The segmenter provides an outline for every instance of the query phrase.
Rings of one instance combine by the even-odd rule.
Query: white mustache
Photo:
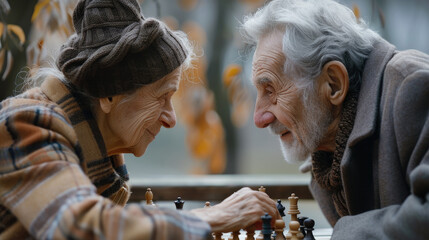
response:
[[[275,121],[269,125],[269,129],[272,134],[279,135],[285,133],[287,131],[289,131],[289,129],[277,120]]]

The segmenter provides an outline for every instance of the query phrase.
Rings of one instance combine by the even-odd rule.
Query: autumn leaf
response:
[[[187,10],[185,11],[189,11],[191,10],[197,5],[198,1],[199,0],[179,0],[179,6],[183,8],[181,9]]]
[[[224,70],[223,77],[223,84],[228,87],[229,86],[230,86],[233,80],[237,75],[241,73],[242,69],[242,68],[240,65],[236,64],[231,64]]]
[[[6,79],[10,72],[12,68],[13,62],[13,57],[11,52],[10,51],[6,51],[8,52],[5,55],[6,59],[2,61],[4,61],[6,62],[6,66],[2,66],[2,73],[3,71],[2,77],[3,82]]]
[[[24,32],[21,27],[20,27],[17,25],[9,24],[8,26],[7,24],[8,32],[8,33],[13,34],[18,37],[19,41],[19,42],[21,45],[25,43],[25,36]]]
[[[4,31],[4,24],[0,22],[0,39],[3,35]]]
[[[32,23],[40,14],[42,9],[46,6],[50,4],[50,0],[41,0],[43,1],[39,1],[35,6],[33,14],[31,19]]]
[[[5,58],[6,49],[2,48],[1,50],[0,48],[0,69],[3,69],[3,66]]]
[[[358,22],[359,22],[360,16],[360,11],[359,7],[355,4],[354,3],[352,10],[353,8],[353,12]]]

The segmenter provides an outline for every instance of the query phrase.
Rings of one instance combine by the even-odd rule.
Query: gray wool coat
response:
[[[313,179],[309,187],[327,219],[334,227],[332,239],[346,240],[351,239],[414,239],[429,239],[429,56],[415,50],[410,50],[399,52],[390,44],[382,40],[376,44],[365,65],[354,127],[349,137],[341,164],[341,172],[346,201],[350,215],[340,218],[336,212],[329,193],[322,189]]]

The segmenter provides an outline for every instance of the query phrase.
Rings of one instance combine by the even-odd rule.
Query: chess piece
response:
[[[255,236],[254,238],[255,232],[255,226],[253,225],[247,228],[246,229],[246,238],[244,239],[249,240],[255,240]]]
[[[285,222],[281,219],[277,219],[275,222],[275,238],[273,234],[273,239],[276,240],[285,240],[285,237],[283,233],[285,226]]]
[[[205,202],[205,204],[204,208],[212,207],[210,206],[210,202],[206,201],[208,202]]]
[[[214,240],[222,240],[222,232],[215,232],[217,233],[213,233],[214,236]]]
[[[240,231],[239,230],[237,231],[232,232],[232,235],[230,239],[235,240],[239,240]]]
[[[277,208],[282,218],[283,217],[285,216],[284,210],[285,212],[285,208],[282,204],[280,199],[278,199],[277,202]]]
[[[301,216],[299,218],[298,216],[298,221],[300,224],[300,230],[304,237],[306,234],[304,227],[304,221],[309,217]]]
[[[315,239],[312,232],[314,229],[314,227],[315,223],[313,219],[307,219],[304,221],[304,225],[306,232],[306,236],[305,234],[304,240],[315,240]]]
[[[298,210],[298,206],[297,203],[299,199],[293,192],[289,198],[288,198],[290,203],[290,207],[287,213],[291,215],[291,221],[298,221],[297,216],[301,212]]]
[[[272,217],[267,213],[265,213],[265,215],[261,217],[262,221],[262,229],[261,231],[264,238],[262,239],[267,240],[271,240],[272,230],[271,225],[271,221]]]
[[[262,236],[262,231],[260,231],[258,235],[257,235],[255,239],[258,240],[263,240],[264,238],[263,234]],[[258,188],[258,191],[262,192],[266,192],[266,188],[265,188],[262,186]]]
[[[151,188],[147,188],[147,190],[145,194],[146,201],[146,205],[150,205],[155,206],[155,204],[153,202],[153,194],[151,190]]]
[[[178,197],[176,201],[174,201],[175,205],[176,205],[176,209],[178,210],[182,210],[183,209],[184,201],[180,198],[182,197]]]
[[[286,239],[289,240],[302,240],[304,238],[302,234],[299,229],[300,225],[298,221],[291,221],[289,224],[289,231],[286,236]]]

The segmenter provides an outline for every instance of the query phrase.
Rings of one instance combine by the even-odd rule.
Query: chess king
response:
[[[154,240],[173,239],[193,240],[211,238],[210,231],[232,231],[247,227],[257,221],[267,211],[273,218],[273,224],[278,214],[275,202],[264,193],[243,188],[213,207],[185,211],[157,208],[136,204],[126,204],[130,193],[127,183],[128,177],[122,153],[131,153],[140,157],[162,128],[173,128],[176,120],[171,98],[178,87],[181,74],[188,66],[193,54],[188,41],[183,33],[173,32],[160,21],[142,17],[138,3],[134,0],[80,0],[73,14],[73,21],[76,32],[62,47],[56,62],[56,68],[41,69],[27,81],[42,80],[41,86],[36,86],[17,96],[6,99],[0,105],[0,239],[150,239]]]
[[[273,0],[254,14],[247,16],[243,23],[243,34],[247,41],[257,47],[253,56],[252,81],[257,90],[257,96],[254,117],[255,126],[268,129],[279,138],[285,161],[302,163],[300,170],[304,172],[311,171],[311,192],[334,229],[332,239],[429,239],[429,56],[416,50],[400,51],[367,27],[362,19],[357,19],[349,8],[330,0]]]

